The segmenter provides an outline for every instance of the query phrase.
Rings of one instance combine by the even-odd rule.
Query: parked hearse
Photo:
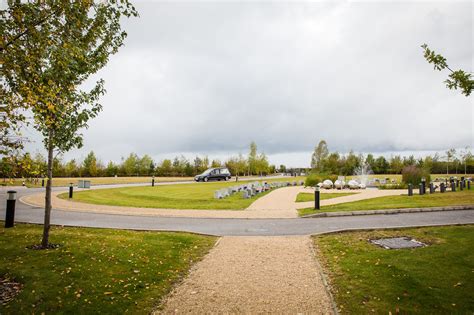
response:
[[[200,174],[194,177],[196,182],[202,181],[207,182],[207,181],[216,180],[218,181],[223,180],[227,181],[227,180],[231,179],[231,174],[229,170],[227,168],[223,167],[218,167],[220,168],[211,168]]]

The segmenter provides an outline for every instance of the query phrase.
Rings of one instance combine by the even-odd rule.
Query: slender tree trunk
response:
[[[53,155],[53,133],[50,129],[48,137],[48,154],[47,175],[47,179],[45,199],[45,207],[44,226],[43,233],[42,244],[41,244],[43,248],[47,248],[49,241],[50,221],[52,204],[51,200],[52,182]]]

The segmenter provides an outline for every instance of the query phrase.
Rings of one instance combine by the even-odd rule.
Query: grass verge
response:
[[[20,224],[13,228],[0,230],[0,274],[23,284],[23,288],[19,295],[6,305],[0,305],[0,314],[39,314],[43,313],[90,314],[104,313],[109,314],[122,314],[128,312],[134,314],[149,314],[151,310],[159,304],[161,298],[170,291],[173,284],[186,274],[192,264],[206,254],[215,242],[215,238],[185,233],[142,232],[121,230],[53,227],[51,233],[51,242],[63,244],[56,250],[30,250],[25,247],[40,242],[42,226]]]
[[[377,210],[382,209],[394,209],[407,208],[430,207],[451,206],[462,205],[474,205],[474,189],[461,191],[451,192],[420,195],[409,196],[405,195],[380,197],[369,199],[326,206],[322,206],[320,210],[317,211],[312,208],[307,208],[298,210],[300,216],[311,214],[324,212],[347,211]]]
[[[299,193],[296,198],[296,202],[308,202],[313,201],[315,200],[314,195],[314,193]],[[320,196],[320,200],[330,199],[356,194],[354,193],[321,193]]]
[[[152,187],[130,187],[106,189],[83,191],[75,193],[73,200],[81,202],[104,205],[123,206],[147,208],[190,209],[196,209],[237,210],[247,208],[252,202],[268,193],[268,192],[263,193],[248,199],[243,199],[241,192],[222,199],[214,199],[214,192],[219,189],[245,183],[240,181],[238,183],[234,182],[218,182],[187,184],[164,185]],[[269,180],[266,182],[283,181],[296,181],[302,178],[288,178]],[[61,198],[67,199],[68,195],[66,193],[59,196]]]
[[[324,268],[328,274],[338,308],[342,314],[410,314],[414,313],[433,314],[472,314],[474,310],[474,226],[460,226],[438,227],[339,233],[313,237]],[[393,236],[409,236],[431,245],[423,248],[396,250],[387,250],[368,243],[368,239]]]

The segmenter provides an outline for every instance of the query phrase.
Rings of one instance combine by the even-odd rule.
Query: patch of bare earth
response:
[[[330,300],[322,280],[316,259],[312,249],[311,239],[307,236],[273,237],[223,237],[217,246],[200,262],[192,269],[189,275],[166,299],[161,310],[156,311],[156,314],[192,313],[196,314],[209,313],[295,313],[329,314],[333,313]]]

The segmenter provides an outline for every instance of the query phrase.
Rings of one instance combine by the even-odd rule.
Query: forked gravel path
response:
[[[164,302],[162,309],[155,312],[155,314],[176,314],[191,313],[196,314],[275,313],[295,314],[299,313],[324,314],[333,314],[331,300],[325,288],[317,261],[314,254],[311,240],[309,236],[294,236],[290,237],[222,237],[219,243],[202,261],[197,263],[191,270],[189,275],[180,285],[175,288]]]
[[[53,191],[52,200],[53,209],[70,211],[89,212],[108,214],[144,216],[175,217],[210,218],[246,218],[250,219],[265,218],[298,218],[297,209],[313,207],[315,202],[295,202],[296,196],[301,192],[315,193],[313,188],[305,188],[301,186],[295,186],[276,189],[254,201],[246,210],[213,210],[171,209],[139,208],[135,207],[102,205],[85,203],[58,198],[57,195],[67,191]],[[358,192],[356,194],[331,199],[321,200],[322,206],[392,195],[399,195],[405,191],[397,190],[380,190],[370,189],[355,191],[330,189],[332,190],[322,190],[321,194],[330,193],[335,193]],[[21,197],[20,201],[31,206],[38,207],[44,207],[44,192],[41,193],[28,195]]]

